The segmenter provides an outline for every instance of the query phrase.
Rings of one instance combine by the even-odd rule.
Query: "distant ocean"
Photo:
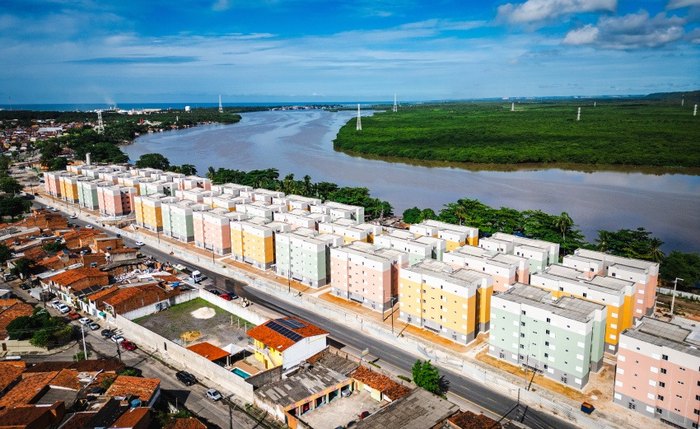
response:
[[[112,108],[127,110],[156,109],[166,110],[169,109],[182,110],[186,106],[193,108],[213,108],[218,107],[218,103],[192,103],[183,102],[179,103],[128,103],[120,104],[116,106],[103,103],[57,104],[0,104],[0,110],[22,110],[45,111],[84,111],[105,110]],[[350,102],[344,101],[331,101],[327,102],[273,102],[241,103],[223,103],[223,107],[269,107],[292,106],[353,106],[357,104],[357,101]],[[385,102],[367,102],[359,101],[364,106],[371,106],[381,104],[390,104],[394,102],[388,100]]]

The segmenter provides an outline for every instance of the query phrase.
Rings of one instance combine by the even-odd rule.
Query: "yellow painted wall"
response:
[[[422,308],[420,299],[421,297],[421,284],[416,282],[401,278],[399,282],[399,296],[400,310],[414,317],[422,318]]]
[[[242,231],[231,228],[232,253],[236,256],[243,258],[243,236]]]
[[[163,223],[162,218],[162,207],[158,206],[152,206],[143,204],[143,223],[151,227],[151,228],[162,227]]]
[[[478,246],[479,240],[478,236],[474,236],[476,237],[468,237],[467,240],[467,244],[471,245],[472,246]]]
[[[268,347],[264,344],[258,340],[254,340],[255,352],[254,357],[259,361],[264,364],[267,369],[273,368],[282,365],[283,361],[282,353]],[[269,357],[264,353],[266,349]]]
[[[137,223],[144,224],[144,220],[143,205],[140,199],[135,199],[134,208]]]
[[[458,242],[447,240],[446,241],[446,251],[449,252],[450,252],[458,248],[463,246],[466,243],[462,242]]]
[[[477,298],[479,302],[479,312],[477,316],[476,324],[482,324],[490,322],[490,311],[491,299],[493,292],[493,287],[488,287],[486,288],[481,288],[477,289]]]
[[[476,296],[466,297],[453,294],[424,283],[422,291],[425,300],[423,318],[431,320],[457,332],[466,335],[471,334],[475,330],[476,314]],[[467,317],[466,321],[462,316],[466,313]],[[463,307],[466,303],[466,309]],[[444,299],[440,299],[441,295]]]

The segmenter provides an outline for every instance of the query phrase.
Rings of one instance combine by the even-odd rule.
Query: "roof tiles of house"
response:
[[[500,423],[482,414],[478,414],[468,411],[463,411],[452,416],[447,420],[455,427],[462,429],[499,429],[502,427]]]
[[[295,317],[286,317],[288,318],[274,319],[270,320],[249,330],[247,334],[252,338],[263,343],[267,346],[275,349],[279,351],[283,351],[292,346],[298,342],[273,329],[269,325],[273,322],[277,323],[289,320],[300,324],[304,327],[293,329],[289,327],[289,330],[297,334],[303,338],[329,334],[328,332],[314,325]]]
[[[23,374],[22,380],[18,383],[0,399],[0,408],[10,408],[31,403],[35,398],[40,395],[58,373],[57,371],[42,373],[27,373]]]
[[[206,429],[206,425],[201,422],[201,421],[194,417],[189,417],[185,418],[177,418],[173,420],[163,428],[166,429]]]
[[[109,428],[132,428],[134,427],[145,419],[149,419],[147,420],[150,421],[150,408],[144,407],[140,407],[136,408],[130,408],[119,417]]]
[[[179,294],[179,291],[166,291],[153,282],[148,284],[121,288],[109,296],[103,299],[103,302],[109,305],[114,309],[116,313],[121,314],[149,305],[162,301],[172,296]]]
[[[64,287],[69,287],[75,283],[86,278],[100,278],[109,277],[108,273],[102,271],[96,268],[86,267],[82,267],[62,272],[49,278],[51,281]]]
[[[144,403],[149,403],[158,390],[160,383],[160,379],[150,378],[145,378],[123,375],[119,375],[114,381],[104,395],[118,397],[125,397],[129,395],[135,395]]]
[[[211,361],[215,361],[226,357],[230,355],[227,351],[220,348],[208,342],[203,342],[187,347],[187,349],[202,356]]]
[[[379,391],[393,401],[405,396],[411,392],[411,389],[394,381],[389,377],[371,370],[363,366],[361,366],[351,373],[351,377],[364,384]]]
[[[107,252],[113,255],[118,254],[136,253],[140,250],[135,248],[124,247],[124,248],[113,249],[108,251]]]
[[[55,423],[61,420],[65,412],[65,409],[62,403],[57,403],[49,407],[45,406],[23,406],[7,409],[0,411],[0,428],[11,428],[38,427],[38,425]]]
[[[75,390],[78,390],[82,387],[78,379],[78,371],[71,369],[63,369],[51,380],[49,384],[50,386],[59,387]]]
[[[10,299],[0,299],[0,311],[3,311],[8,308],[18,303],[23,302],[18,299],[12,298],[8,298]]]
[[[120,289],[118,285],[113,285],[109,287],[93,293],[86,296],[86,298],[90,301],[94,302],[99,303],[107,297]]]
[[[17,362],[0,362],[0,392],[2,392],[19,379],[21,375],[25,369],[25,364],[22,360]],[[16,363],[20,363],[24,365],[15,365]]]

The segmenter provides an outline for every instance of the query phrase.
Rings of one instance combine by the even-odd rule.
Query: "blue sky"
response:
[[[426,100],[521,96],[616,95],[700,89],[700,0],[546,0],[508,1],[430,0],[183,0],[177,1],[3,0],[0,14],[0,104],[40,103],[215,102],[219,93],[227,101],[319,101],[390,100],[395,92],[404,100]]]

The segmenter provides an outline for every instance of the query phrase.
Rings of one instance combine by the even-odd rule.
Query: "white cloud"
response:
[[[679,40],[683,38],[685,20],[675,16],[668,16],[664,13],[660,13],[651,18],[646,10],[618,17],[601,17],[596,25],[589,25],[569,31],[565,37],[563,43],[571,45],[590,45],[610,49],[628,49],[657,48]]]
[[[212,10],[217,11],[224,11],[229,9],[231,5],[229,0],[216,0],[214,4],[212,6]]]
[[[498,7],[498,18],[507,22],[519,24],[525,24],[548,20],[563,16],[577,13],[592,12],[614,12],[617,6],[617,0],[528,0],[523,3],[508,3]]]
[[[589,24],[585,26],[571,31],[565,36],[564,42],[565,44],[574,45],[582,45],[594,43],[598,37],[599,33],[599,29]]]
[[[666,8],[670,10],[677,9],[692,6],[700,6],[700,0],[669,0],[669,2]]]

